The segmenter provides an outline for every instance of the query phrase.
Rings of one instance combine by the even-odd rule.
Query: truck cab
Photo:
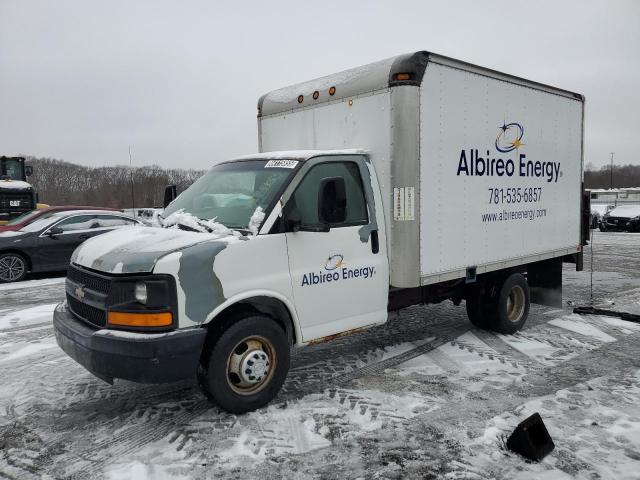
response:
[[[0,159],[0,224],[3,224],[12,219],[18,216],[35,209],[37,202],[37,197],[32,186],[26,181],[27,177],[32,174],[32,168],[25,165],[25,159],[21,157],[8,157],[2,156]]]
[[[204,391],[227,409],[240,411],[255,408],[280,389],[289,364],[289,348],[326,340],[334,336],[386,322],[389,278],[385,228],[376,173],[363,150],[275,152],[249,156],[216,165],[164,209],[164,228],[120,230],[116,238],[89,240],[74,253],[66,284],[67,301],[55,311],[56,338],[63,349],[96,375],[108,381],[118,378],[155,383],[180,379],[198,370]],[[233,330],[232,340],[219,340],[229,330]],[[207,361],[202,362],[203,351],[209,353]]]

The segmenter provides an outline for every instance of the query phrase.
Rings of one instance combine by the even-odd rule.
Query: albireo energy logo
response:
[[[337,282],[350,279],[365,278],[365,279],[373,277],[375,273],[375,267],[368,266],[355,268],[348,268],[345,264],[343,255],[336,254],[329,257],[325,263],[323,271],[316,272],[310,272],[303,275],[301,286],[315,285],[333,282]]]
[[[501,153],[510,154],[515,151],[517,159],[499,157],[497,153],[492,159],[491,151],[487,148],[485,157],[479,156],[479,149],[470,148],[461,150],[457,172],[457,176],[463,175],[470,176],[497,176],[542,177],[548,182],[557,182],[562,175],[560,168],[560,162],[532,160],[527,160],[526,154],[520,152],[520,148],[524,146],[523,140],[524,134],[523,126],[514,122],[508,124],[504,121],[495,140],[495,149]]]

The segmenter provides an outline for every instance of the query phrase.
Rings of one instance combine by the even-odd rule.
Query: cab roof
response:
[[[338,149],[334,150],[302,150],[280,151],[267,152],[259,153],[238,157],[223,163],[226,163],[238,161],[261,160],[288,160],[305,161],[314,157],[323,156],[356,155],[366,155],[367,151],[360,149]]]

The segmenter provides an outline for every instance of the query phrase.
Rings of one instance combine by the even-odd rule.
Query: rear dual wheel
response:
[[[28,268],[26,259],[21,254],[11,252],[11,253],[0,254],[0,283],[4,283],[15,282],[23,280],[27,274]]]
[[[467,314],[472,324],[476,327],[510,335],[520,330],[527,320],[530,306],[530,292],[528,284],[524,276],[518,273],[513,273],[502,282],[496,282],[485,289],[478,286],[467,298],[466,302]]]

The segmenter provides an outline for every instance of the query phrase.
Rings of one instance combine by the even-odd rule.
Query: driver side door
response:
[[[309,341],[386,321],[387,315],[388,281],[388,263],[385,252],[380,247],[380,234],[375,214],[376,210],[370,202],[374,202],[371,186],[365,187],[364,180],[369,181],[368,166],[362,156],[316,157],[308,161],[311,165],[289,199],[285,215],[293,215],[301,227],[295,228],[285,221],[289,266],[296,309],[304,343]],[[322,186],[328,181],[337,181],[341,186],[338,190],[331,189],[334,195],[340,194],[340,208],[346,209],[341,220],[328,224],[323,221],[323,206],[320,198]],[[336,202],[329,199],[328,203],[333,207]]]
[[[40,270],[48,271],[64,270],[68,268],[69,262],[72,254],[76,247],[92,236],[95,230],[99,225],[96,215],[77,215],[65,219],[48,227],[38,238],[38,245]],[[57,226],[62,231],[57,234],[51,234],[51,230]]]

